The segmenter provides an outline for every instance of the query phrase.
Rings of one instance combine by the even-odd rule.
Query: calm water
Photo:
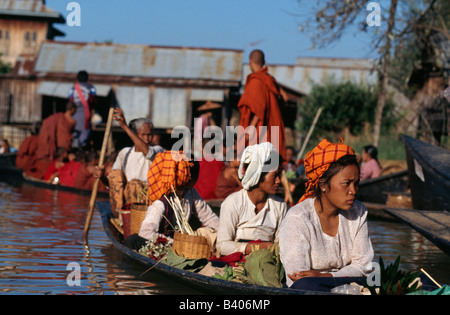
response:
[[[199,292],[159,276],[151,271],[140,277],[145,269],[122,256],[111,244],[104,233],[99,214],[95,212],[89,235],[89,246],[85,247],[81,242],[87,209],[90,197],[59,191],[54,191],[28,186],[15,187],[0,182],[0,294],[88,294],[93,295],[110,294],[199,294]],[[369,226],[376,257],[381,255],[386,262],[392,262],[398,255],[402,256],[402,269],[414,269],[423,268],[441,283],[450,283],[450,258],[419,234],[404,224],[379,221],[371,221]],[[81,280],[79,286],[69,286],[67,280],[72,269],[67,270],[68,263],[77,263],[81,268]]]

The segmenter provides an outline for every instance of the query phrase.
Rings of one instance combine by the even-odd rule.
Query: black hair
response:
[[[373,160],[374,158],[380,167],[381,167],[381,165],[378,160],[378,151],[376,147],[372,145],[365,145],[363,149]]]
[[[84,83],[88,81],[89,77],[88,73],[86,71],[82,70],[83,71],[79,71],[77,75],[77,79],[80,83]]]
[[[352,165],[356,165],[360,173],[360,167],[356,157],[356,155],[345,155],[329,166],[328,170],[323,173],[319,180],[319,184],[314,191],[316,196],[320,199],[322,193],[321,186],[328,186],[331,179],[334,176],[347,166]],[[359,173],[358,176],[359,178]]]
[[[198,161],[195,160],[191,162],[194,164],[190,167],[191,180],[194,179],[197,181],[199,176],[200,169],[200,165]]]

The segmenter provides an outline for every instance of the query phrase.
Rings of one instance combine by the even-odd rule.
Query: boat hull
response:
[[[251,285],[230,281],[223,280],[183,270],[169,266],[142,255],[134,251],[122,244],[122,236],[110,221],[112,215],[109,202],[97,202],[96,207],[101,214],[103,226],[108,237],[116,248],[131,260],[148,268],[152,268],[152,272],[156,272],[168,278],[192,287],[208,294],[245,295],[330,295],[331,293],[313,291],[295,290],[296,289],[267,287],[256,285]]]
[[[405,145],[406,156],[408,168],[410,186],[412,198],[413,208],[419,210],[450,211],[450,151],[443,148],[432,145],[408,136],[401,137]]]

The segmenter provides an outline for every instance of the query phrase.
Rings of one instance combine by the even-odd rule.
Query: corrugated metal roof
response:
[[[365,69],[365,70],[374,68],[374,60],[370,59],[345,58],[334,58],[300,57],[296,58],[296,65],[305,67],[326,68],[337,68],[344,69],[342,68],[355,69],[361,69],[359,70]]]
[[[90,43],[77,43],[47,42],[42,45],[35,68],[36,73],[70,73],[74,74],[83,69],[94,75],[142,77],[147,78],[174,78],[229,81],[240,82],[242,75],[242,68],[243,52],[239,50],[215,49],[205,48],[171,47],[162,47],[139,45],[104,44]]]
[[[61,15],[60,13],[51,9],[44,5],[42,0],[0,0],[0,14],[7,15],[27,16],[60,19]]]
[[[309,94],[311,90],[313,83],[322,83],[326,78],[331,77],[338,81],[353,81],[359,83],[376,83],[377,78],[377,74],[372,71],[373,65],[373,61],[369,59],[348,59],[326,58],[297,58],[297,65],[268,65],[269,72],[279,83],[302,93]],[[245,84],[246,77],[251,73],[250,67],[246,64],[243,71],[243,84]]]

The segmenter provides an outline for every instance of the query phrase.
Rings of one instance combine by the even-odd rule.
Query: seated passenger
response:
[[[60,147],[58,149],[57,147],[55,158],[46,171],[43,178],[45,182],[59,184],[59,169],[60,169],[65,165],[68,154],[66,148]]]
[[[221,159],[219,159],[217,154],[213,154],[205,149],[205,145],[212,140],[206,140],[203,147],[202,156],[199,160],[199,164],[200,168],[199,178],[196,184],[195,183],[195,188],[203,199],[208,200],[212,200],[218,198],[215,193],[217,180],[219,176],[220,171],[224,168],[225,164]]]
[[[111,204],[113,213],[118,215],[123,205],[126,204],[137,202],[137,193],[147,187],[147,174],[150,166],[157,153],[165,151],[161,146],[151,146],[153,134],[153,124],[148,118],[141,118],[133,120],[127,126],[122,109],[116,108],[114,114],[114,118],[134,143],[134,146],[124,148],[119,152],[111,171],[107,177],[105,176],[104,167],[101,169],[97,167],[94,176],[101,179],[104,184],[109,187]]]
[[[363,148],[362,161],[361,171],[360,178],[361,181],[378,177],[381,171],[381,167],[378,158],[378,152],[377,148],[372,145],[368,145]]]
[[[59,168],[59,174],[60,184],[63,186],[74,187],[76,178],[79,171],[82,166],[85,162],[85,154],[83,150],[79,149],[74,149],[69,152],[68,156],[68,160],[63,167]]]
[[[227,163],[224,168],[222,168],[217,179],[215,193],[218,199],[224,199],[233,193],[238,191],[243,188],[238,176],[238,172],[240,161],[234,160]]]
[[[336,144],[329,142],[325,139],[305,156],[305,168],[308,179],[305,193],[298,204],[289,210],[280,228],[280,257],[285,269],[288,287],[307,290],[322,290],[329,291],[333,287],[361,280],[371,272],[371,264],[374,253],[368,233],[367,220],[367,210],[363,204],[355,199],[358,188],[360,171],[355,154],[352,148],[342,143]]]
[[[26,172],[31,168],[35,161],[37,157],[38,143],[38,135],[33,133],[25,139],[22,143],[19,149],[16,159],[16,166],[20,169]]]
[[[217,238],[217,249],[223,257],[238,252],[249,255],[254,247],[248,242],[260,240],[259,248],[270,248],[277,240],[280,226],[287,210],[287,205],[282,199],[275,196],[276,191],[281,182],[280,178],[282,159],[271,143],[261,143],[246,148],[242,156],[238,175],[242,182],[243,189],[228,196],[221,205],[220,222]]]
[[[56,113],[46,118],[43,122],[38,136],[36,158],[32,161],[33,165],[27,170],[27,174],[37,179],[43,179],[46,171],[55,159],[56,150],[61,147],[69,151],[71,146],[75,121],[72,117],[76,109],[75,105],[71,102],[66,103],[66,111],[63,113]]]
[[[99,154],[96,152],[89,152],[85,157],[85,163],[81,165],[79,170],[76,175],[74,183],[74,187],[76,188],[92,190],[94,186],[96,179],[94,173],[99,161]],[[100,181],[98,188],[99,191],[108,191],[104,184]]]
[[[152,164],[148,173],[149,197],[151,204],[148,208],[145,218],[142,224],[138,235],[130,236],[126,245],[137,250],[144,245],[147,239],[151,239],[155,233],[173,236],[173,228],[177,225],[173,210],[166,198],[174,197],[172,186],[183,207],[186,213],[186,218],[193,230],[201,226],[210,228],[217,229],[219,224],[219,218],[211,209],[207,203],[201,198],[197,191],[193,188],[198,178],[199,170],[199,165],[197,161],[187,161],[185,156],[174,151],[169,151],[157,154]]]

